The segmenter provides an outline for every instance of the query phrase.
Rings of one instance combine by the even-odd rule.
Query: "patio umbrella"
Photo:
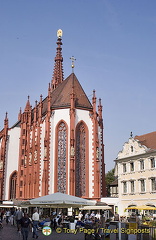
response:
[[[66,194],[58,192],[52,194],[43,196],[38,198],[32,199],[28,201],[23,202],[22,205],[37,206],[48,207],[46,206],[57,208],[62,208],[79,207],[87,205],[94,205],[95,203],[90,200],[85,199],[81,198]]]
[[[85,206],[81,208],[79,209],[81,210],[106,210],[113,209],[109,206]]]
[[[133,206],[125,208],[130,210],[132,209],[137,210],[156,210],[156,207],[149,206],[143,205],[141,206]]]

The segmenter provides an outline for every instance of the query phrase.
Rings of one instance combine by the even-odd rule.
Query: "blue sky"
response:
[[[155,94],[156,82],[156,0],[149,0],[60,0],[0,0],[0,94],[1,98],[0,105],[0,129],[3,129],[3,122],[6,110],[8,112],[10,128],[17,120],[18,113],[20,107],[24,109],[28,95],[30,95],[30,100],[33,107],[36,99],[38,101],[40,95],[47,96],[48,83],[51,81],[56,50],[56,32],[60,27],[63,31],[63,45],[64,71],[65,79],[71,72],[71,66],[70,58],[73,54],[76,58],[75,69],[75,73],[90,100],[94,88],[98,99],[102,98],[104,126],[104,134],[105,154],[106,172],[114,167],[114,160],[132,131],[134,136],[151,132],[156,130],[156,94]]]

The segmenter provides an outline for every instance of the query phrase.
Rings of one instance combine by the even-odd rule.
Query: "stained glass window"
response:
[[[66,193],[66,155],[67,135],[67,131],[66,126],[64,122],[61,122],[58,127],[58,191],[62,193]]]
[[[76,136],[76,167],[75,171],[76,177],[75,175],[76,183],[76,196],[85,196],[86,192],[86,133],[85,126],[82,122],[78,127],[77,129]]]

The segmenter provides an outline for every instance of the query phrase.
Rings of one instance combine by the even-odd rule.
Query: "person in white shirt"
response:
[[[96,216],[95,215],[94,211],[93,210],[90,216],[91,218]]]
[[[35,238],[36,235],[36,240],[38,238],[37,227],[37,226],[39,222],[39,215],[37,211],[37,209],[35,209],[33,215],[32,214],[33,228],[33,234],[32,238]]]
[[[6,224],[7,222],[7,225],[10,220],[10,211],[9,209],[6,213]]]
[[[95,216],[96,218],[100,220],[101,216],[99,212],[97,212]]]
[[[81,210],[78,215],[78,219],[80,222],[83,216],[83,213],[82,215]]]

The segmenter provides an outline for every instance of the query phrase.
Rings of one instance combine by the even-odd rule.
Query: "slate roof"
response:
[[[156,148],[156,131],[154,132],[148,133],[143,135],[137,136],[136,135],[134,139],[140,140],[138,141],[142,144],[140,145],[144,145],[148,148],[155,150]]]

